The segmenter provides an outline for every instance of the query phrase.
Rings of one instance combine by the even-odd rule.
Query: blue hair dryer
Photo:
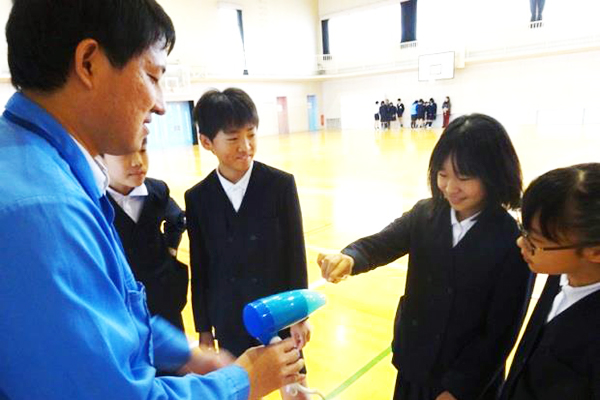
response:
[[[277,336],[279,331],[297,323],[305,319],[313,312],[325,304],[326,300],[325,296],[319,292],[305,289],[300,289],[281,293],[266,297],[252,302],[246,305],[243,311],[243,317],[245,326],[248,332],[262,343],[268,345],[273,338]]]
[[[313,312],[325,304],[326,300],[325,296],[319,292],[305,289],[300,289],[281,293],[266,297],[252,302],[246,305],[243,311],[243,319],[247,331],[265,345],[282,340],[278,337],[278,332],[305,319]],[[286,389],[293,395],[298,390],[308,394],[316,394],[323,398],[325,397],[317,391],[306,388],[299,384],[287,385]]]

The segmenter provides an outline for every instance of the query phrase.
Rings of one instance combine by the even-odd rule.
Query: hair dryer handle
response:
[[[294,384],[289,384],[285,386],[284,390],[290,394],[290,395],[295,396],[298,392],[298,387],[301,385],[298,383],[292,383]],[[279,336],[275,336],[270,340],[270,344],[281,342],[282,340]]]

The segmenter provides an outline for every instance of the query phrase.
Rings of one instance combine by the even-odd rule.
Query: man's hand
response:
[[[312,327],[311,326],[307,319],[301,321],[294,325],[290,327],[291,336],[294,341],[296,348],[299,350],[303,349],[306,344],[310,341]]]
[[[203,350],[215,350],[215,341],[213,336],[211,332],[201,332],[199,336],[199,347]]]
[[[197,347],[192,350],[192,355],[186,364],[179,370],[179,374],[184,375],[188,373],[205,374],[234,363],[235,359],[229,352],[222,350],[217,354],[213,349],[206,349],[202,350]]]
[[[336,254],[328,254],[318,253],[317,262],[321,269],[322,275],[328,282],[337,283],[344,279],[351,274],[354,263],[354,259],[349,256],[340,253]]]
[[[299,382],[306,376],[298,372],[304,367],[304,362],[300,357],[299,351],[295,347],[292,337],[277,343],[273,344],[266,347],[262,346],[250,348],[243,353],[234,363],[247,370],[250,382],[250,400],[259,399],[269,393],[285,385],[293,383]]]

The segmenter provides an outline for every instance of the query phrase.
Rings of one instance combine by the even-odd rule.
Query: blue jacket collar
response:
[[[98,200],[102,195],[97,185],[89,165],[85,157],[74,140],[61,124],[44,109],[28,98],[22,92],[16,92],[9,100],[6,106],[4,114],[5,118],[42,137],[52,145],[69,165],[75,176],[86,192],[95,203],[98,204]]]

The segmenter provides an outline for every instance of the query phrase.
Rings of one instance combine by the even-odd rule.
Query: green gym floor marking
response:
[[[328,400],[332,399],[338,396],[356,381],[363,375],[371,369],[377,364],[391,352],[391,347],[388,347],[378,355],[360,369],[354,374],[350,377],[334,390],[325,397]]]

